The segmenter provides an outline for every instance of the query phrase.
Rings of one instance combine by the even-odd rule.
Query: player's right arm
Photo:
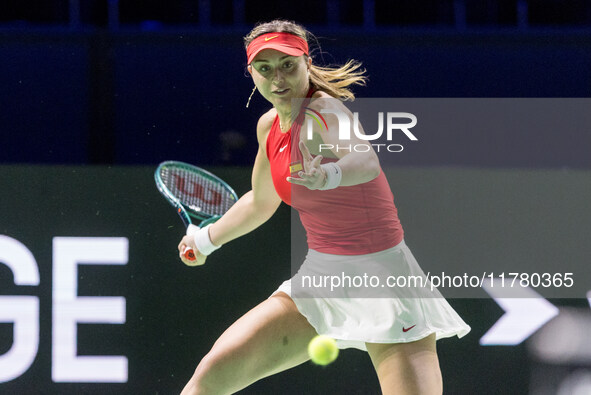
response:
[[[260,117],[257,127],[257,137],[259,146],[252,173],[252,190],[243,195],[230,209],[227,213],[209,228],[209,235],[213,244],[218,245],[224,244],[254,230],[269,219],[275,212],[282,201],[275,191],[271,175],[270,164],[266,152],[266,140],[275,116],[275,110],[271,110]]]

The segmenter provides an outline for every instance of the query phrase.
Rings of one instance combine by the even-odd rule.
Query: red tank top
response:
[[[399,244],[403,238],[403,230],[398,217],[393,195],[383,172],[375,179],[366,183],[323,191],[309,189],[305,187],[289,183],[286,179],[290,174],[290,165],[294,174],[298,171],[297,166],[301,169],[302,155],[298,147],[301,125],[305,115],[302,111],[287,133],[281,132],[278,115],[274,120],[266,141],[266,149],[271,168],[272,179],[277,193],[284,202],[298,211],[302,224],[306,231],[309,248],[320,252],[341,255],[360,255],[381,251]],[[322,164],[337,160],[324,158]]]

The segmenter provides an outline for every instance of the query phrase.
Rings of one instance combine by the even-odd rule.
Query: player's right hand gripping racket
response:
[[[239,198],[231,187],[218,177],[203,169],[186,163],[175,161],[167,161],[161,163],[155,171],[155,181],[158,189],[177,211],[187,229],[187,234],[191,234],[195,229],[195,225],[192,225],[192,218],[201,221],[198,226],[203,227],[218,220]],[[187,260],[194,261],[196,257],[193,250],[188,247],[183,253]]]

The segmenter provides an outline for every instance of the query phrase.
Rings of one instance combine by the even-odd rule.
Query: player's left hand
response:
[[[303,160],[303,166],[304,170],[298,172],[299,178],[295,177],[287,177],[287,181],[291,183],[307,187],[308,189],[315,190],[319,189],[325,185],[326,181],[326,173],[320,166],[323,157],[320,155],[313,157],[310,153],[307,147],[303,141],[299,141],[299,148],[302,154]]]

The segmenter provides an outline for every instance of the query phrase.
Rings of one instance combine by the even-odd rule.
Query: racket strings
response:
[[[221,215],[227,211],[235,202],[235,198],[222,183],[192,171],[176,168],[162,168],[161,177],[164,184],[180,201],[183,205],[198,213],[204,213],[211,216],[216,215]]]

